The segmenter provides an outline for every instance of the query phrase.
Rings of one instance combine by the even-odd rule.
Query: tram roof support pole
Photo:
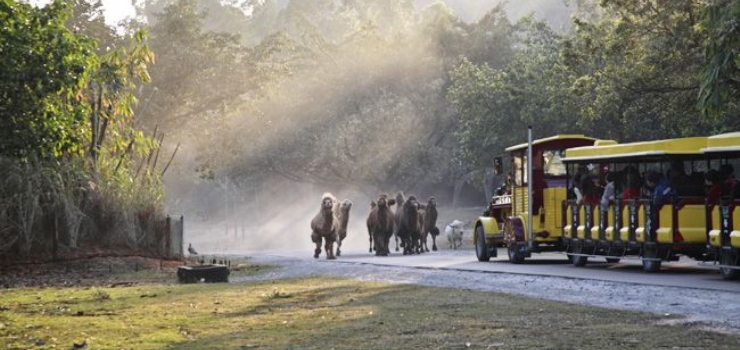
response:
[[[532,169],[533,161],[533,153],[532,146],[533,142],[532,131],[532,127],[531,124],[528,128],[527,164],[527,207],[528,219],[527,226],[527,236],[528,246],[531,248],[533,245],[533,229],[532,227],[533,217],[533,167]]]

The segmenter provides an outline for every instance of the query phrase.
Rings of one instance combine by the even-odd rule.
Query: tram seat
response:
[[[629,240],[629,210],[627,205],[624,205],[622,209],[622,215],[621,213],[622,221],[622,226],[619,231],[619,240],[623,241],[624,242],[628,242]]]
[[[592,223],[590,231],[590,238],[594,240],[601,240],[600,233],[601,213],[599,204],[593,207],[592,222]]]
[[[579,220],[579,224],[576,229],[576,234],[577,238],[581,239],[585,239],[586,238],[585,234],[586,228],[585,217],[585,206],[581,205],[580,207],[579,205],[579,214],[578,212]]]
[[[674,215],[673,210],[673,205],[664,205],[659,209],[658,216],[658,222],[654,224],[657,226],[655,231],[656,235],[656,241],[659,243],[674,243],[674,234],[673,219]],[[643,224],[636,229],[636,241],[640,242],[644,242],[648,241],[646,229]],[[639,217],[644,219],[644,212],[641,212]]]
[[[721,230],[719,229],[713,229],[709,231],[709,244],[713,247],[720,247],[721,245]]]
[[[608,241],[612,242],[616,240],[616,232],[617,232],[614,225],[610,225],[605,228],[605,239]]]
[[[740,209],[735,207],[731,215],[732,215],[733,229],[730,233],[730,243],[732,247],[736,248],[740,248],[740,230],[736,230],[740,227]],[[738,203],[737,198],[734,203],[737,205]]]
[[[676,214],[678,216],[676,221],[679,233],[684,243],[695,244],[707,244],[706,227],[706,209],[703,198],[685,199],[684,202],[686,204],[677,209]],[[661,239],[666,239],[666,242],[671,242],[667,239],[678,240],[678,237],[670,236],[662,238],[659,234],[658,238],[662,243]],[[661,216],[664,214],[661,209]]]
[[[565,223],[563,227],[563,237],[566,238],[572,238],[572,234],[571,233],[573,228],[573,224],[571,221],[572,217],[571,216],[572,213],[571,206],[568,202],[565,206],[565,213],[564,217],[565,219]]]
[[[730,234],[730,243],[732,247],[736,248],[740,248],[740,231],[736,230],[732,230]]]
[[[721,238],[721,230],[719,212],[719,206],[713,205],[710,210],[709,214],[711,219],[711,229],[708,234],[709,238],[709,245],[713,247],[720,247],[722,243]]]

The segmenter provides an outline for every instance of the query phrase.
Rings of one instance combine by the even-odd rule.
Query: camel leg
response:
[[[386,256],[387,254],[387,250],[385,236],[383,232],[381,231],[377,231],[375,232],[374,233],[374,238],[376,243],[375,250],[375,255],[378,256]]]
[[[372,253],[373,251],[373,236],[371,232],[369,230],[369,253]]]
[[[314,232],[313,232],[311,237],[313,242],[315,243],[314,258],[318,258],[321,252],[321,248],[322,238],[318,233]]]
[[[336,256],[334,254],[334,242],[332,241],[326,240],[325,247],[326,252],[327,256],[327,260],[332,260],[336,259]]]
[[[385,242],[384,246],[385,252],[384,250],[385,256],[391,255],[390,254],[390,248],[391,246],[390,239],[393,234],[393,232],[387,232],[385,238]]]

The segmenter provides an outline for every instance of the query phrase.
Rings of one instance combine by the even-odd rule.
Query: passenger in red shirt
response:
[[[715,205],[719,204],[722,189],[719,172],[713,169],[709,169],[705,174],[706,194],[706,199],[708,204]]]
[[[734,168],[732,164],[724,164],[720,167],[719,176],[723,184],[722,193],[726,196],[733,198],[738,186],[738,182],[734,175]]]
[[[623,197],[625,200],[632,199],[639,199],[641,194],[642,180],[640,175],[638,171],[635,167],[630,165],[624,169],[624,190]]]
[[[585,205],[591,205],[591,206],[600,204],[601,198],[601,188],[598,177],[594,175],[585,175],[582,180],[583,197],[580,204]]]

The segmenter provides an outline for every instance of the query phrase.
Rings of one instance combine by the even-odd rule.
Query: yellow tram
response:
[[[707,224],[704,193],[704,174],[707,169],[707,162],[702,150],[706,145],[706,136],[620,144],[610,141],[588,147],[568,149],[564,160],[571,174],[578,174],[583,168],[591,170],[582,175],[602,185],[608,173],[614,173],[616,192],[614,197],[602,203],[600,195],[597,203],[571,198],[565,201],[564,209],[566,213],[563,234],[567,252],[574,265],[579,266],[584,265],[589,257],[602,256],[610,262],[616,262],[626,255],[641,256],[644,271],[659,271],[662,261],[674,261],[684,254],[702,262],[714,258],[706,252],[707,236]],[[655,190],[673,194],[668,200],[649,192],[650,177],[654,179]],[[659,181],[667,184],[665,188],[658,188]]]
[[[473,234],[478,261],[487,261],[496,255],[496,247],[501,243],[507,248],[509,262],[521,263],[534,252],[564,251],[575,266],[583,266],[591,258],[601,258],[614,264],[627,256],[641,259],[644,271],[652,272],[660,270],[662,262],[678,260],[682,255],[700,262],[714,262],[725,279],[740,278],[740,196],[740,184],[735,179],[732,170],[740,167],[740,132],[704,137],[691,137],[620,144],[611,140],[599,140],[581,135],[560,135],[532,141],[507,148],[510,164],[510,192],[494,197],[486,213],[475,221]],[[710,183],[722,189],[711,196]],[[710,182],[714,178],[722,183]]]
[[[707,226],[709,245],[709,252],[714,254],[718,258],[720,272],[723,278],[730,280],[740,278],[740,209],[736,209],[740,203],[740,187],[736,183],[734,188],[730,186],[722,186],[722,191],[719,203],[707,202]],[[707,157],[710,164],[718,169],[740,169],[740,132],[736,132],[708,137],[706,147],[701,150]],[[734,174],[729,174],[732,178],[725,179],[725,184],[734,180]]]
[[[509,260],[514,263],[521,263],[534,252],[553,251],[560,251],[564,249],[562,238],[562,203],[566,198],[567,171],[561,160],[568,148],[593,145],[596,139],[582,135],[559,135],[540,139],[507,148],[507,153],[510,159],[511,181],[509,194],[493,197],[488,214],[478,218],[474,224],[473,238],[476,246],[476,254],[479,261],[487,261],[496,255],[496,246],[502,242],[507,248]],[[527,159],[530,151],[532,155],[531,170]]]

